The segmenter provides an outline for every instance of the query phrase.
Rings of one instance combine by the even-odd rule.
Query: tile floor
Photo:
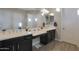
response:
[[[76,45],[69,43],[62,41],[64,42],[57,41],[54,41],[50,42],[50,43],[39,48],[37,48],[33,47],[33,51],[79,51],[79,47],[76,46]]]

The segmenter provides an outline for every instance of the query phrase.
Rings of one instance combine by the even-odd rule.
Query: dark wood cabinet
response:
[[[21,37],[21,38],[18,42],[18,51],[32,51],[32,36],[30,34],[29,36],[25,36]]]
[[[50,30],[52,31],[48,31],[47,33],[40,36],[40,43],[45,45],[52,41],[53,40],[55,40],[55,30]]]
[[[13,48],[13,51],[17,51],[18,49],[18,40],[22,39],[18,37],[17,38],[13,38],[12,44]]]
[[[40,43],[45,44],[49,43],[48,42],[48,40],[47,33],[45,34],[40,35]]]
[[[12,47],[13,49],[12,45],[12,41],[8,39],[9,40],[0,41],[0,51],[12,51],[13,50]]]
[[[56,30],[53,30],[52,33],[52,37],[53,35],[52,40],[55,40],[55,34],[56,36],[55,32],[56,34]]]
[[[47,32],[48,37],[49,41],[48,39],[49,43],[51,40],[55,40],[55,30],[52,30]]]
[[[1,41],[0,42],[0,51],[32,51],[32,35],[27,35],[29,36],[25,36],[13,38]]]
[[[32,35],[27,35],[29,36],[23,36],[15,38],[14,37],[13,46],[13,50],[16,51],[32,51]]]

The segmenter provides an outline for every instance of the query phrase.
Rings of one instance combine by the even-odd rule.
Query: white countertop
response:
[[[6,40],[12,38],[18,37],[26,35],[29,35],[33,33],[29,32],[23,31],[21,32],[7,32],[1,33],[0,31],[0,42],[2,40]]]
[[[33,37],[34,36],[40,35],[46,33],[47,33],[47,31],[53,30],[57,28],[53,26],[48,26],[50,27],[45,27],[42,29],[38,31],[39,30],[32,32]]]
[[[23,28],[22,30],[17,32],[15,31],[11,31],[1,32],[0,30],[0,42],[2,40],[6,40],[12,38],[18,37],[26,35],[28,35],[32,34],[32,36],[35,36],[40,35],[46,33],[47,33],[47,31],[56,29],[56,27],[52,26],[48,26],[50,27],[44,27],[43,29],[39,29],[39,31],[37,27],[35,31],[32,29],[29,33],[29,31],[26,32]]]

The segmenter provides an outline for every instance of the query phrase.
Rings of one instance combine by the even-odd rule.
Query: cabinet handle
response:
[[[19,43],[18,45],[18,50],[19,48]]]

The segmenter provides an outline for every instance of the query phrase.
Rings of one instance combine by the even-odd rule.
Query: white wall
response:
[[[62,24],[62,28],[61,28],[62,32],[62,39],[61,40],[69,42],[77,45],[78,47],[79,45],[79,15],[77,15],[77,10],[79,9],[75,8],[66,8],[62,10],[62,23],[60,24]],[[64,30],[62,29],[63,28],[64,28]]]
[[[54,11],[55,17],[54,15],[55,19],[56,23],[57,22],[56,35],[56,39],[59,40],[61,39],[61,19],[62,21],[61,15],[61,11],[59,12],[57,12],[55,8]]]

